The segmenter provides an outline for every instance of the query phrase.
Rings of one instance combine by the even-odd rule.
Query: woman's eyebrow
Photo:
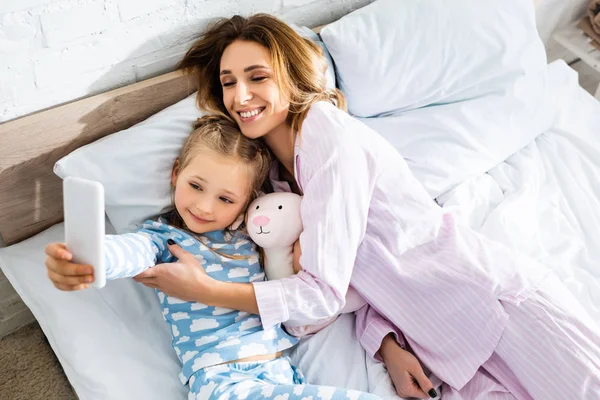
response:
[[[261,65],[253,65],[246,67],[244,70],[244,72],[248,72],[253,70],[262,68],[263,69],[269,69],[268,67]],[[220,73],[221,77],[223,75],[227,75],[233,73],[229,70],[222,70]]]

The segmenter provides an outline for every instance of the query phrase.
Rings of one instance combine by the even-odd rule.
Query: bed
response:
[[[460,79],[450,75],[453,63],[435,80],[430,53],[415,55],[420,50],[415,46],[409,72],[412,79],[420,68],[429,75],[426,84],[417,79],[417,89],[400,74],[394,81],[413,97],[396,99],[398,88],[391,91],[376,84],[388,72],[384,61],[376,74],[370,75],[351,53],[362,52],[362,59],[372,60],[387,49],[382,35],[373,34],[373,30],[406,28],[407,43],[431,43],[436,27],[415,31],[411,21],[422,13],[439,12],[437,21],[448,21],[448,25],[438,24],[440,31],[470,18],[469,13],[451,14],[433,2],[422,10],[418,1],[401,4],[392,0],[380,0],[332,24],[321,35],[335,63],[338,84],[349,97],[350,111],[389,140],[408,159],[409,165],[441,207],[454,211],[466,223],[491,238],[515,247],[547,264],[564,280],[595,321],[600,321],[600,104],[577,84],[577,74],[561,60],[548,65],[533,59],[530,64],[507,60],[506,57],[524,58],[520,54],[505,54],[502,63],[507,71],[499,82],[497,70],[482,67],[474,61],[461,61]],[[0,125],[0,234],[8,247],[0,249],[0,267],[34,314],[80,399],[186,399],[186,391],[177,378],[180,365],[170,345],[170,335],[152,290],[129,280],[111,281],[103,290],[62,293],[53,287],[45,275],[43,248],[49,242],[63,240],[61,181],[57,175],[79,174],[100,179],[112,168],[102,163],[102,157],[123,157],[109,160],[112,165],[127,164],[133,147],[116,150],[113,140],[136,135],[138,143],[155,140],[163,131],[151,131],[156,124],[166,125],[160,114],[177,120],[183,126],[196,116],[189,115],[196,87],[178,71],[28,116]],[[352,315],[344,315],[322,332],[303,341],[290,355],[313,383],[342,386],[378,393],[382,398],[397,398],[383,365],[367,357],[354,336]],[[104,181],[108,191],[107,231],[127,231],[129,224],[122,213],[143,208],[148,214],[153,202],[133,207],[131,204],[114,204],[119,193],[148,191],[143,182],[130,181],[121,186]],[[498,10],[527,16],[522,21],[523,32],[531,35],[532,13],[522,2],[509,0],[507,4],[485,5],[458,0],[459,5],[480,8],[479,12],[499,15]],[[394,27],[372,17],[379,7],[386,10],[380,18],[388,18],[394,8],[415,4],[404,25],[394,16]],[[501,17],[496,32],[483,22],[462,24],[461,29],[485,29],[489,40],[504,40]],[[539,51],[540,42],[523,43],[517,48],[530,55]],[[481,60],[488,56],[493,62],[499,54],[482,49]],[[479,83],[457,86],[475,74]],[[518,30],[513,22],[508,30]],[[133,179],[126,173],[120,179]],[[351,52],[343,44],[350,42]]]

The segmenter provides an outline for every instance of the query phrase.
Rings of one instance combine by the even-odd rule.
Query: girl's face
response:
[[[172,183],[175,187],[174,201],[176,209],[190,231],[197,233],[202,233],[225,229],[230,226],[243,211],[249,197],[250,189],[249,169],[240,164],[237,160],[222,156],[210,151],[203,151],[193,157],[190,163],[182,170],[175,166],[172,175]]]
[[[274,72],[271,65],[269,51],[261,45],[255,42],[237,40],[228,46],[223,53],[220,66],[220,79],[223,90],[223,102],[230,115],[235,119],[239,126],[241,131],[246,137],[254,139],[265,135],[284,124],[288,115],[289,101],[282,95],[279,87],[274,79]]]

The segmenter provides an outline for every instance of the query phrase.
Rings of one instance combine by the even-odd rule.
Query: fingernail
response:
[[[429,396],[432,398],[438,397],[437,396],[437,392],[432,387],[432,389],[428,391]]]
[[[168,245],[175,245],[175,241],[172,239],[168,239],[167,241]]]
[[[87,277],[85,280],[85,282],[89,283],[93,282],[93,278],[91,277]]]

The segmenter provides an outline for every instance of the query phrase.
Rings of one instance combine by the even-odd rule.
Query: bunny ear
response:
[[[245,217],[245,213],[241,213],[236,219],[229,227],[230,230],[237,230],[244,221]]]

